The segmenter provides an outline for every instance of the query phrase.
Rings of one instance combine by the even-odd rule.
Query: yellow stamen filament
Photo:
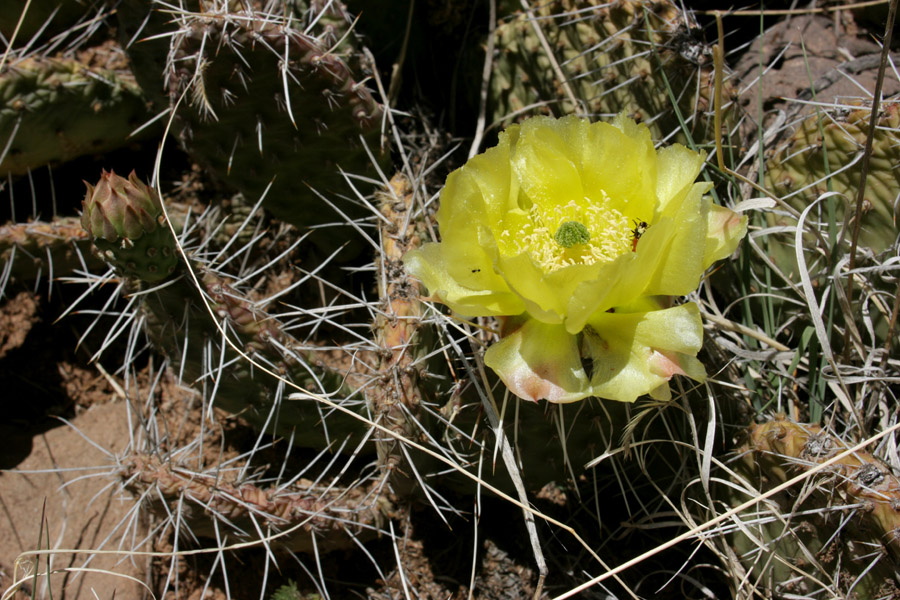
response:
[[[607,194],[602,191],[602,197],[596,200],[587,198],[549,207],[534,205],[530,208],[529,217],[521,227],[516,230],[503,229],[498,240],[499,251],[507,255],[516,255],[527,252],[548,272],[577,264],[591,264],[610,261],[632,251],[632,229],[629,219],[616,209],[610,206],[611,202]],[[555,237],[561,225],[573,221],[584,226],[590,235],[587,243],[578,243],[568,248],[562,247]]]

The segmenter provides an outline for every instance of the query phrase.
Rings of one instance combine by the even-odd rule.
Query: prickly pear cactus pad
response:
[[[501,322],[501,340],[488,349],[484,360],[518,397],[536,401],[569,402],[593,396],[631,403],[644,393],[660,399],[670,397],[668,382],[675,373],[703,381],[706,370],[695,357],[702,343],[702,324],[695,304],[672,305],[670,298],[694,291],[707,267],[732,253],[747,230],[746,219],[704,197],[710,184],[694,183],[705,157],[678,144],[655,151],[648,128],[621,116],[611,123],[592,123],[571,116],[557,120],[539,116],[505,130],[497,146],[476,157],[448,177],[437,215],[442,241],[407,253],[404,264],[425,283],[433,298],[465,316],[496,316]]]
[[[49,163],[63,162],[85,154],[105,152],[128,144],[130,134],[150,117],[140,90],[128,73],[88,69],[73,59],[29,58],[10,63],[0,74],[0,174],[20,175]]]
[[[322,40],[292,28],[289,24],[260,16],[205,13],[185,16],[185,24],[173,40],[173,58],[169,75],[170,97],[173,103],[181,102],[176,111],[183,145],[222,179],[255,201],[266,192],[265,207],[279,218],[300,227],[336,220],[340,216],[323,204],[317,193],[332,196],[335,191],[353,194],[342,173],[363,174],[372,166],[365,145],[374,156],[383,157],[378,138],[381,108],[342,56],[345,47],[333,48],[330,32]],[[351,202],[343,202],[340,209],[355,214]]]
[[[613,115],[623,112],[650,125],[654,138],[661,139],[681,128],[675,105],[695,137],[711,139],[709,121],[705,116],[711,106],[711,54],[708,46],[694,35],[698,30],[691,16],[669,0],[660,1],[634,0],[606,3],[582,0],[555,0],[533,4],[533,10],[513,13],[502,20],[496,31],[496,58],[492,72],[489,108],[494,122],[508,124],[522,117],[537,114]],[[511,2],[512,7],[520,9],[519,2]]]
[[[148,282],[158,282],[173,273],[178,263],[175,241],[166,224],[161,222],[162,212],[161,202],[155,190],[140,181],[133,170],[127,180],[111,172],[104,171],[96,187],[86,182],[87,190],[83,203],[82,225],[104,258],[124,275],[133,276]]]
[[[747,572],[747,586],[766,585],[810,597],[823,593],[832,597],[895,598],[897,593],[897,566],[900,526],[900,482],[879,459],[865,451],[859,451],[842,459],[800,486],[776,495],[767,508],[742,515],[743,524],[732,532],[731,543]],[[731,486],[725,494],[730,505],[743,502],[746,498],[768,490],[846,450],[849,444],[817,425],[796,423],[779,414],[773,420],[750,427],[745,444],[737,450],[741,459],[735,463],[736,470],[751,486],[738,491]],[[831,576],[839,566],[841,577]]]
[[[778,147],[766,163],[766,181],[774,192],[801,212],[825,192],[837,192],[846,198],[847,202],[837,201],[838,225],[842,224],[848,203],[855,203],[861,178],[862,156],[871,117],[870,108],[848,106],[807,117],[786,143]],[[900,102],[885,102],[877,120],[867,178],[859,243],[879,253],[893,244],[897,234],[897,212],[896,199],[900,191],[900,172],[897,168],[900,158]],[[779,220],[781,224],[790,223],[788,217]],[[824,204],[820,203],[822,210],[813,214],[825,213]]]

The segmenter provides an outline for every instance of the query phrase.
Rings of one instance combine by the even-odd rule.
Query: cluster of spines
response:
[[[181,523],[193,536],[216,538],[216,519],[231,529],[256,535],[254,521],[267,529],[279,547],[302,552],[344,550],[354,548],[354,541],[377,536],[385,520],[393,516],[394,507],[391,501],[381,493],[377,482],[348,487],[303,479],[294,480],[289,486],[263,487],[250,482],[240,483],[229,481],[221,473],[197,472],[150,455],[134,454],[125,459],[119,474],[130,491],[153,505],[162,501],[172,504],[185,500],[188,506]],[[310,538],[310,534],[317,536],[314,543]],[[290,530],[286,535],[276,535]]]
[[[317,358],[316,351],[295,340],[277,318],[266,313],[221,275],[202,268],[198,270],[209,308],[217,319],[212,319],[201,296],[185,276],[149,294],[142,303],[148,337],[168,356],[186,383],[221,380],[211,401],[224,410],[239,415],[254,427],[294,440],[295,446],[319,449],[350,438],[361,439],[358,420],[336,412],[325,421],[321,409],[313,402],[287,402],[276,377],[281,377],[304,389],[327,394],[341,393],[342,398],[353,396],[353,390],[345,387],[346,374]],[[252,365],[247,357],[270,370],[268,375]],[[232,344],[245,355],[236,352]]]
[[[103,263],[90,252],[90,241],[88,235],[81,226],[80,219],[73,217],[61,217],[47,222],[9,223],[0,227],[0,297],[2,297],[7,284],[11,281],[22,283],[45,276],[52,277],[55,269],[58,274],[68,274],[83,266],[89,268]]]
[[[276,378],[253,367],[238,351],[263,362],[266,367],[297,385],[324,393],[353,392],[345,388],[344,375],[318,360],[315,351],[294,340],[283,324],[233,285],[227,277],[192,256],[180,272],[176,273],[180,258],[176,250],[176,240],[162,217],[162,203],[155,190],[145,184],[133,173],[126,179],[105,171],[96,187],[88,183],[81,223],[102,257],[120,273],[131,288],[147,288],[139,299],[146,335],[172,362],[187,383],[192,384],[210,377],[223,380],[216,390],[216,405],[234,413],[240,413],[257,428],[272,430],[289,438],[296,429],[305,433],[296,444],[308,447],[323,447],[330,443],[326,430],[342,439],[353,434],[358,425],[354,419],[339,414],[321,424],[321,413],[313,403],[280,402]],[[191,274],[197,275],[202,291],[195,287]],[[214,235],[219,227],[208,224]],[[236,364],[226,369],[215,366]],[[323,433],[310,435],[316,429]]]
[[[414,190],[406,175],[398,174],[391,179],[388,189],[378,192],[379,209],[384,219],[379,221],[381,247],[376,266],[378,297],[383,301],[374,323],[374,340],[377,356],[377,370],[373,384],[366,387],[366,396],[372,412],[373,422],[383,425],[404,439],[421,440],[420,430],[425,412],[422,407],[423,393],[420,383],[422,365],[418,363],[424,348],[422,324],[423,308],[420,302],[419,284],[409,276],[402,264],[402,257],[409,250],[419,246],[422,241],[419,219],[415,219]],[[410,490],[413,466],[405,463],[400,448],[400,441],[386,434],[376,433],[379,467],[391,478],[396,490]]]
[[[897,590],[896,565],[900,560],[900,480],[871,453],[860,451],[848,455],[816,474],[804,485],[774,496],[770,508],[778,512],[777,516],[765,510],[742,514],[739,518],[746,522],[732,533],[731,540],[748,572],[743,582],[756,581],[768,587],[811,593],[826,581],[831,592],[846,592],[851,589],[862,597],[878,597],[886,591]],[[765,491],[834,457],[848,448],[841,440],[818,425],[796,423],[780,415],[767,422],[751,426],[746,444],[740,448],[736,471],[749,481],[755,493]],[[729,486],[730,503],[742,502],[748,497]],[[832,577],[827,566],[840,566]]]
[[[183,145],[197,161],[212,169],[218,178],[255,200],[265,195],[264,207],[275,216],[300,228],[340,218],[322,200],[321,195],[350,194],[344,173],[357,174],[368,171],[373,157],[384,159],[379,140],[382,110],[353,66],[353,50],[345,30],[341,47],[328,46],[336,38],[334,6],[318,38],[296,29],[291,20],[254,13],[219,11],[180,14],[181,28],[172,35],[166,74],[170,104],[176,108],[176,122]],[[361,211],[351,202],[339,202],[341,210],[358,219]]]
[[[712,69],[710,48],[694,35],[700,28],[671,1],[628,0],[599,6],[594,3],[575,0],[555,0],[535,5],[533,10],[509,14],[498,26],[496,33],[496,58],[493,67],[488,107],[494,122],[505,123],[538,113],[560,115],[573,113],[588,116],[615,115],[622,112],[649,125],[656,139],[667,139],[674,134],[683,141],[682,123],[696,139],[712,139]],[[733,124],[733,107],[727,107],[728,123]],[[726,97],[734,93],[727,84]]]

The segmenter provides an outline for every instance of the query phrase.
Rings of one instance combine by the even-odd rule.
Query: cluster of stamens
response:
[[[631,243],[632,234],[629,219],[612,206],[607,194],[602,191],[602,197],[598,200],[585,198],[582,202],[571,201],[567,203],[548,207],[532,205],[529,212],[530,218],[517,230],[504,229],[499,236],[498,245],[502,254],[515,255],[527,252],[548,272],[577,264],[590,264],[609,261],[632,250]]]

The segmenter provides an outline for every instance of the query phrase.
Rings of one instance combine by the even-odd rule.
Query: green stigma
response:
[[[555,241],[561,246],[568,249],[578,244],[585,244],[589,242],[591,238],[590,234],[586,226],[576,221],[568,221],[561,224],[554,236]]]

